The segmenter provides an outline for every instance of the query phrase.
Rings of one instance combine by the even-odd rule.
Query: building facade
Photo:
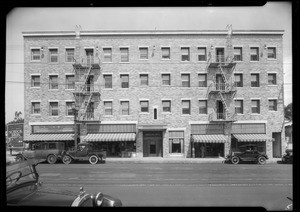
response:
[[[127,156],[146,157],[224,157],[232,150],[249,143],[255,143],[270,157],[279,157],[283,154],[285,143],[284,123],[282,30],[272,30],[246,31],[240,30],[192,31],[86,31],[75,30],[62,32],[23,32],[24,46],[25,111],[24,140],[29,141],[61,140],[67,143],[70,148],[80,142],[96,142],[107,151],[108,156]]]

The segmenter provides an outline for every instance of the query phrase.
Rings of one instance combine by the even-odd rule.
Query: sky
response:
[[[22,32],[31,31],[74,31],[76,25],[81,25],[82,30],[191,30],[225,30],[228,23],[232,25],[232,30],[285,30],[283,38],[284,88],[284,104],[287,105],[292,102],[292,17],[292,7],[290,2],[270,2],[261,7],[161,7],[146,7],[136,7],[132,8],[128,7],[82,8],[27,8],[15,8],[7,14],[6,21],[6,76],[5,99],[5,122],[13,121],[15,111],[21,111],[24,115],[24,63],[23,40]]]

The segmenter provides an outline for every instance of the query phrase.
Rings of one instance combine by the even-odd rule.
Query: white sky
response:
[[[6,119],[6,123],[13,120],[15,111],[21,111],[24,115],[24,72],[24,68],[23,41],[22,32],[27,31],[56,31],[75,30],[75,25],[80,24],[83,30],[145,30],[149,29],[166,30],[225,30],[227,24],[232,24],[233,30],[285,30],[283,38],[284,70],[284,103],[286,105],[292,102],[292,48],[291,50],[292,14],[291,3],[287,2],[271,2],[262,7],[177,7],[131,8],[127,7],[121,8],[28,8],[17,8],[13,10],[7,15],[6,46],[6,93],[5,97]]]

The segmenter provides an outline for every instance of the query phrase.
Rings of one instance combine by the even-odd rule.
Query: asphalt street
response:
[[[237,165],[229,164],[167,164],[109,163],[92,165],[88,163],[64,164],[38,164],[37,169],[40,174],[40,179],[45,185],[54,188],[76,191],[82,186],[86,192],[91,193],[102,192],[118,198],[122,201],[124,206],[237,206],[257,206],[266,208],[268,210],[283,210],[292,202],[286,198],[292,196],[292,165],[284,164],[267,164],[262,166],[255,164],[241,164]]]

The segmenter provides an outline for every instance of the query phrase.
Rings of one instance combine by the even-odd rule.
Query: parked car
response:
[[[100,149],[97,149],[96,145],[95,145],[92,143],[79,143],[77,149],[73,151],[67,151],[62,153],[62,159],[63,163],[68,164],[72,162],[73,161],[89,161],[91,165],[92,164],[97,164],[100,160],[102,163],[105,162],[106,156],[106,152]]]
[[[244,146],[240,146],[240,150],[236,151],[231,151],[229,155],[226,156],[226,162],[230,162],[234,164],[237,164],[242,161],[253,162],[255,162],[262,165],[265,164],[268,157],[265,153],[261,152],[258,151],[258,146],[254,145],[242,145]]]
[[[293,150],[291,149],[286,149],[285,153],[282,158],[282,163],[293,163]]]
[[[20,152],[16,155],[16,159],[17,161],[21,160],[34,159],[46,159],[48,163],[53,164],[57,162],[57,160],[61,159],[61,155],[62,153],[65,149],[65,144],[62,142],[38,142],[31,145],[31,148]]]
[[[59,206],[92,207],[115,207],[122,206],[122,202],[118,199],[105,194],[99,192],[92,195],[87,193],[81,187],[78,192],[79,193],[61,189],[57,190],[44,186],[42,182],[39,181],[39,174],[37,173],[36,166],[45,160],[30,159],[25,161],[18,161],[12,164],[7,166],[6,175],[6,194],[7,206]]]

